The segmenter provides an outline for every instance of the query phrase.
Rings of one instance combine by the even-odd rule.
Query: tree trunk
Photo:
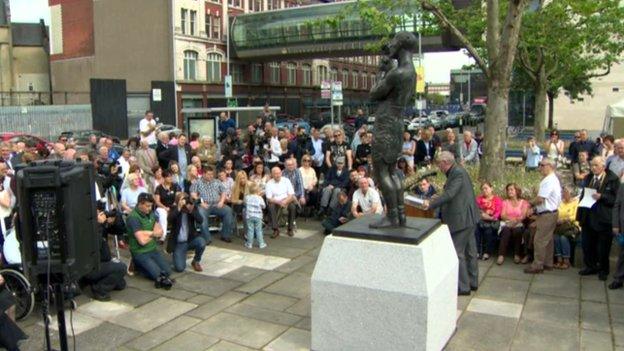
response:
[[[537,73],[534,83],[534,134],[539,144],[545,140],[546,114],[547,83],[545,70],[543,64]]]
[[[481,161],[480,174],[480,179],[486,180],[492,182],[497,182],[503,179],[505,160],[505,145],[508,120],[508,110],[509,88],[502,88],[499,83],[499,77],[493,76],[488,85],[488,100],[485,123],[484,134],[484,139],[482,148],[483,152],[483,158]]]
[[[550,91],[547,93],[548,97],[548,106],[549,104],[548,113],[548,128],[552,130],[553,128],[554,130],[554,105],[555,93]]]

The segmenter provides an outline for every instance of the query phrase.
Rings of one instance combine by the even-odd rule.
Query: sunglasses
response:
[[[301,161],[305,162],[309,162],[312,160],[308,159],[304,159]]]

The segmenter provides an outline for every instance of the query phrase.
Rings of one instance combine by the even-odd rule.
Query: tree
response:
[[[530,82],[535,94],[535,134],[538,141],[544,138],[547,96],[549,101],[548,127],[553,128],[553,102],[562,88],[568,90],[572,99],[584,93],[591,93],[591,79],[600,76],[608,74],[612,65],[619,61],[619,56],[624,50],[624,8],[619,6],[619,0],[556,0],[550,1],[540,0],[537,11],[527,13],[523,21],[518,48],[518,66],[524,73]]]
[[[434,2],[430,0],[358,0],[355,6],[364,20],[372,24],[372,28],[389,33],[393,26],[401,22],[399,18],[404,14],[416,13],[425,11],[435,18],[437,24],[457,39],[481,69],[487,80],[488,96],[488,105],[486,113],[484,140],[484,155],[479,177],[491,181],[502,180],[504,165],[504,149],[508,119],[508,104],[511,76],[518,43],[522,18],[529,0],[491,0],[475,1],[466,9],[455,9],[451,0],[442,0]],[[485,27],[485,39],[482,33]]]

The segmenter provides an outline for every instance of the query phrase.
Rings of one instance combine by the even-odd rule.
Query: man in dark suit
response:
[[[170,147],[166,150],[161,153],[161,157],[169,163],[169,162],[174,161],[178,163],[181,176],[185,179],[186,177],[186,169],[189,164],[191,164],[191,147],[187,144],[187,140],[186,135],[182,134],[178,136],[178,143],[177,147]]]
[[[164,151],[168,149],[169,149],[169,136],[167,132],[160,132],[158,135],[158,139],[156,148],[156,152],[159,164],[162,169],[167,169],[168,167],[168,163],[169,161],[161,156]]]
[[[478,290],[478,269],[476,240],[474,235],[476,226],[479,220],[479,213],[471,180],[466,170],[455,163],[454,157],[449,151],[443,151],[438,154],[436,162],[441,171],[445,173],[447,178],[443,193],[438,197],[430,201],[426,199],[424,205],[425,209],[434,209],[440,207],[442,220],[449,228],[459,261],[459,278],[458,295],[469,295],[471,290]]]
[[[606,169],[606,163],[604,158],[600,156],[595,156],[590,163],[592,173],[587,176],[584,181],[584,188],[592,188],[597,191],[592,196],[596,201],[590,209],[579,207],[577,216],[582,228],[582,245],[584,262],[585,268],[578,272],[581,275],[590,275],[598,273],[599,279],[603,281],[607,279],[609,272],[609,257],[612,241],[612,223],[613,209],[617,195],[618,189],[620,184],[619,179],[614,173]],[[586,196],[584,189],[581,198]]]
[[[414,160],[416,165],[426,164],[432,162],[434,159],[436,148],[432,136],[431,131],[427,129],[424,131],[422,139],[417,142],[416,149],[415,159]]]

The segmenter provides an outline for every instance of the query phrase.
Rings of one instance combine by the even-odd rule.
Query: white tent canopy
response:
[[[607,133],[612,134],[617,138],[624,136],[624,100],[619,101],[619,102],[609,105],[606,110],[605,119],[603,126],[603,132]]]

